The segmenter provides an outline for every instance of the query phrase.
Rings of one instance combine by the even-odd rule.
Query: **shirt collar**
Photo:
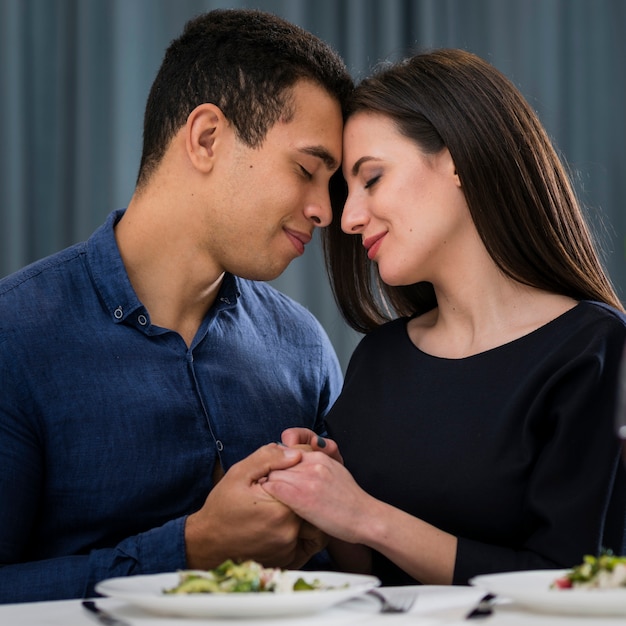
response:
[[[91,276],[100,295],[114,322],[118,323],[125,320],[139,308],[143,308],[132,286],[120,255],[114,233],[114,227],[124,214],[125,209],[119,209],[111,213],[104,224],[93,233],[87,244],[87,255]]]
[[[219,303],[220,308],[228,308],[236,305],[238,299],[241,295],[239,284],[240,279],[229,273],[225,273],[221,286],[216,299],[216,305]]]
[[[115,226],[124,214],[125,209],[119,209],[112,212],[102,226],[96,230],[90,238],[87,245],[87,254],[90,273],[101,298],[109,313],[113,322],[117,323],[125,321],[131,316],[148,318],[148,314],[143,305],[138,298],[130,282],[118,248],[114,233]],[[239,283],[240,279],[226,272],[212,310],[220,310],[235,307],[241,294]]]

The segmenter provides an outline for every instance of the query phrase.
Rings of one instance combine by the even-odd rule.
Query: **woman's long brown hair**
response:
[[[347,115],[363,111],[381,114],[392,120],[400,132],[429,154],[447,147],[455,164],[472,218],[487,250],[502,272],[520,283],[580,300],[594,300],[624,309],[599,259],[594,243],[567,173],[537,116],[514,85],[495,68],[475,55],[457,49],[442,49],[417,55],[383,70],[359,84],[351,99]],[[323,233],[324,254],[332,289],[344,318],[357,331],[366,332],[395,317],[419,314],[438,306],[431,283],[392,287],[383,283],[374,264],[367,257],[360,238],[341,232],[341,214],[346,196],[346,185],[340,173],[330,182],[334,221]]]

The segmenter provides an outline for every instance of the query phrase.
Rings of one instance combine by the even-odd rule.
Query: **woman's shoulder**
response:
[[[580,301],[576,306],[513,345],[520,349],[531,352],[538,356],[543,355],[549,359],[554,358],[566,360],[571,364],[576,361],[581,362],[591,359],[603,361],[611,355],[617,359],[626,341],[626,316],[622,311],[602,303],[591,301]]]
[[[378,356],[387,355],[393,350],[397,350],[399,346],[408,341],[407,324],[410,318],[404,317],[400,317],[384,323],[364,335],[357,345],[351,359],[369,358],[378,358]]]
[[[373,343],[387,340],[392,337],[398,337],[406,335],[407,325],[411,318],[405,317],[400,317],[384,323],[374,329],[365,335],[363,341]]]
[[[607,323],[614,324],[619,327],[626,327],[626,313],[608,304],[600,302],[586,300],[580,302],[576,309],[579,314],[584,317],[595,318],[599,320],[605,320]]]
[[[599,339],[605,338],[626,339],[626,314],[614,307],[604,303],[584,300],[579,302],[568,314],[561,317],[555,325],[560,326],[562,332],[570,332],[581,335],[589,334],[595,336]]]

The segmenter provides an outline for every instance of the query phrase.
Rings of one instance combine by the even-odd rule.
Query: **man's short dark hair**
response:
[[[271,14],[253,10],[226,9],[212,11],[194,18],[187,23],[182,34],[170,44],[147,100],[144,121],[143,150],[137,185],[145,183],[160,162],[172,138],[185,123],[192,110],[202,103],[212,103],[219,107],[235,129],[240,139],[251,147],[259,146],[272,126],[282,117],[290,119],[290,90],[298,80],[307,79],[319,85],[339,101],[343,110],[345,101],[352,88],[352,81],[341,57],[327,44],[303,29]]]

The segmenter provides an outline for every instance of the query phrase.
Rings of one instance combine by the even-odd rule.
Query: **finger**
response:
[[[299,447],[301,454],[300,462],[288,467],[282,468],[274,468],[267,476],[268,480],[281,480],[297,484],[304,479],[316,476],[320,471],[324,471],[328,475],[332,475],[332,470],[337,463],[323,452],[315,451],[304,451]]]
[[[274,443],[262,447],[232,467],[231,470],[242,474],[242,478],[250,484],[257,482],[264,477],[268,476],[272,470],[277,470],[286,469],[300,462],[303,452],[295,448],[290,448]]]
[[[343,459],[338,447],[335,441],[329,438],[322,438],[320,435],[312,445],[313,450],[317,450],[322,452],[331,458],[343,464]]]
[[[294,446],[302,444],[307,445],[311,445],[311,441],[317,438],[317,434],[312,431],[311,429],[295,427],[287,429],[282,433],[281,438],[282,442],[287,446]]]
[[[287,471],[273,471],[270,475],[268,479],[259,485],[269,496],[289,507],[294,506],[301,496],[302,483],[298,475]]]
[[[311,450],[322,451],[328,456],[343,464],[343,459],[340,453],[337,445],[335,441],[329,438],[322,437],[310,429],[294,427],[283,431],[281,438],[284,444],[292,447],[302,445],[309,445]]]

